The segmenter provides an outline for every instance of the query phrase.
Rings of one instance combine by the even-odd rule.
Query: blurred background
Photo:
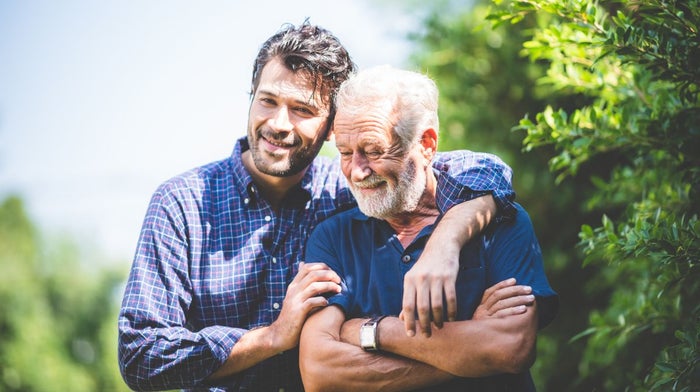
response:
[[[543,249],[549,280],[561,298],[561,313],[540,335],[533,374],[539,390],[634,390],[697,387],[698,285],[697,169],[698,127],[697,74],[657,77],[671,62],[655,63],[639,51],[623,51],[596,63],[608,45],[617,49],[642,43],[652,31],[657,46],[668,31],[655,31],[653,26],[698,26],[697,8],[674,10],[663,24],[663,9],[653,7],[648,13],[613,2],[600,3],[553,1],[545,8],[533,5],[539,2],[437,1],[269,1],[264,3],[160,1],[0,1],[0,391],[124,391],[116,360],[116,318],[124,284],[150,194],[160,182],[185,170],[229,155],[237,138],[245,134],[252,63],[260,44],[283,24],[309,21],[330,29],[344,43],[360,68],[386,63],[425,72],[437,81],[441,94],[440,150],[464,148],[495,153],[513,167],[517,199],[530,212]],[[609,15],[619,11],[657,18],[636,30],[623,18],[610,23]],[[693,48],[671,57],[678,62],[692,58],[700,41],[675,39],[671,44]],[[626,36],[615,33],[620,26],[630,31]]]

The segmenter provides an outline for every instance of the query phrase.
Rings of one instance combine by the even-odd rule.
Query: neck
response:
[[[305,174],[307,169],[302,170],[301,172],[292,176],[279,177],[266,174],[258,170],[253,161],[252,155],[249,150],[242,153],[242,161],[245,168],[248,171],[261,194],[264,199],[267,200],[275,211],[279,209],[281,202],[292,188],[299,184]]]
[[[385,219],[389,225],[393,228],[396,233],[398,238],[405,249],[411,243],[424,227],[434,224],[439,214],[436,201],[436,185],[437,181],[430,168],[427,174],[426,188],[415,210],[403,212]]]

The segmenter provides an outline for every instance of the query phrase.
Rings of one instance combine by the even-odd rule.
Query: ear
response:
[[[422,151],[425,158],[431,161],[435,154],[437,150],[437,134],[433,128],[429,128],[423,131],[420,142],[422,146]]]

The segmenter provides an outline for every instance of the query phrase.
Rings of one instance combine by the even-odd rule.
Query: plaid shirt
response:
[[[159,389],[289,391],[303,390],[298,369],[298,351],[292,350],[269,359],[216,385],[207,385],[203,380],[225,362],[233,346],[250,329],[270,325],[279,315],[287,287],[295,275],[308,235],[319,222],[335,212],[354,206],[354,201],[339,168],[339,161],[318,157],[311,165],[297,189],[285,199],[276,214],[262,197],[241,162],[241,153],[248,149],[247,139],[240,138],[231,157],[191,170],[164,183],[155,192],[150,202],[142,228],[134,260],[126,286],[119,318],[119,358],[121,371],[128,385],[134,389]],[[438,206],[443,212],[454,204],[488,193],[493,193],[499,207],[499,220],[514,213],[510,168],[494,155],[461,151],[438,154],[434,169],[447,173],[438,185]]]

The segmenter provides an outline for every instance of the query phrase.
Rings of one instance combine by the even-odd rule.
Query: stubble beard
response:
[[[287,177],[295,175],[306,169],[318,154],[323,144],[322,140],[306,146],[301,146],[301,141],[294,136],[293,149],[288,152],[288,156],[281,158],[276,158],[265,152],[259,150],[259,144],[263,138],[263,130],[257,129],[253,134],[248,136],[249,149],[253,159],[254,164],[258,171],[267,175],[278,177]],[[275,140],[271,137],[268,137],[269,140]]]

